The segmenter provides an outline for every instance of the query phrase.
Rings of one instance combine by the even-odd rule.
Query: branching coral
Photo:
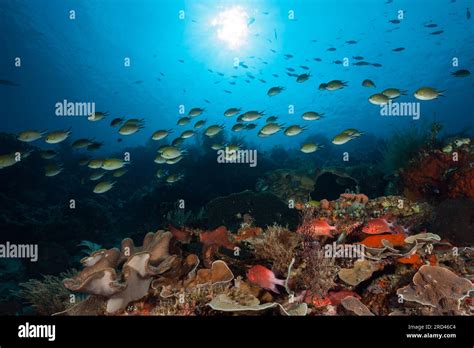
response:
[[[288,266],[300,247],[303,241],[302,236],[291,231],[281,226],[276,225],[269,227],[261,234],[254,238],[248,240],[255,253],[256,258],[271,261],[273,270],[275,273],[284,274],[287,270]]]
[[[291,281],[292,287],[298,291],[307,290],[307,296],[316,296],[319,298],[325,297],[328,293],[335,285],[336,278],[339,268],[336,264],[334,258],[329,257],[325,257],[324,253],[318,245],[306,245],[301,257],[301,263],[292,270]]]
[[[31,304],[37,314],[42,315],[49,315],[63,310],[70,305],[70,298],[71,292],[64,288],[62,284],[64,279],[73,277],[78,273],[74,269],[63,273],[58,276],[47,275],[42,277],[42,279],[32,279],[24,283],[19,284],[21,288],[17,294],[17,296],[25,300]]]

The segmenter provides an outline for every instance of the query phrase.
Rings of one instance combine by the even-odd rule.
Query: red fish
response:
[[[327,221],[322,219],[313,219],[312,221],[299,227],[297,232],[302,233],[311,237],[323,236],[327,236],[332,237],[331,231],[336,229],[336,227],[334,226],[329,225]]]
[[[247,273],[247,277],[249,281],[261,287],[262,288],[270,290],[276,293],[280,293],[276,287],[276,285],[284,286],[285,280],[280,279],[276,278],[275,274],[272,271],[265,267],[260,265],[254,265]]]
[[[377,218],[375,219],[369,220],[365,226],[363,227],[362,231],[367,234],[380,234],[384,233],[391,232],[391,228],[393,227],[393,224],[387,221],[386,219],[382,218]]]

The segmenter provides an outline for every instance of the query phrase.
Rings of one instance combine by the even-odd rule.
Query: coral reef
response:
[[[274,225],[269,227],[262,233],[256,237],[246,241],[248,241],[255,255],[262,260],[268,261],[272,263],[274,271],[278,273],[284,273],[297,251],[297,248],[301,247],[303,239],[300,235],[278,225]]]
[[[80,261],[84,267],[79,273],[70,276],[62,282],[69,291],[85,293],[89,297],[73,306],[58,305],[47,309],[37,308],[38,312],[58,310],[57,315],[231,315],[353,315],[362,316],[385,315],[407,315],[468,314],[472,284],[472,250],[466,247],[454,253],[453,245],[441,236],[425,230],[425,221],[432,215],[432,208],[426,203],[413,202],[398,196],[381,197],[370,200],[365,194],[343,194],[336,200],[325,200],[314,206],[304,206],[300,210],[300,229],[273,225],[258,229],[253,224],[258,220],[249,212],[245,212],[238,226],[232,229],[222,226],[209,230],[181,226],[146,234],[142,247],[136,247],[131,239],[123,239],[120,248],[98,249]],[[304,234],[301,226],[311,223],[318,233]],[[319,233],[330,226],[331,234]]]
[[[414,199],[436,200],[437,201],[448,198],[474,198],[474,171],[472,167],[474,160],[474,150],[471,145],[471,140],[467,138],[457,142],[454,140],[453,144],[447,144],[442,148],[438,147],[425,149],[418,154],[401,173],[402,182],[404,193],[407,197]]]
[[[218,251],[220,247],[232,250],[235,248],[235,244],[229,240],[229,234],[225,226],[221,226],[212,231],[202,231],[199,235],[200,240],[203,245],[202,254],[203,252],[204,264],[208,267],[210,267],[215,255]]]
[[[270,226],[274,224],[288,225],[290,227],[295,227],[298,222],[298,216],[294,209],[291,209],[277,197],[271,193],[265,192],[255,193],[251,191],[245,191],[239,193],[217,198],[208,203],[206,206],[207,217],[210,223],[209,227],[214,228],[223,225],[230,229],[237,229],[241,224],[245,214],[251,215],[254,221],[255,226],[263,227]]]
[[[24,283],[20,283],[20,291],[18,291],[17,296],[29,303],[38,315],[50,315],[62,311],[71,306],[70,298],[71,292],[62,285],[63,280],[69,278],[76,276],[77,272],[78,271],[72,270],[62,273],[58,276],[47,275],[42,277],[42,279],[32,279]]]
[[[374,315],[360,300],[355,297],[351,296],[348,296],[341,300],[341,303],[345,309],[353,313],[358,316],[372,316]]]
[[[296,202],[302,202],[306,201],[312,191],[314,191],[315,185],[315,181],[313,177],[304,172],[287,169],[279,169],[265,174],[263,179],[266,184],[265,188],[267,191],[272,193],[285,202],[292,200]]]
[[[351,286],[355,286],[368,279],[372,276],[373,272],[380,269],[380,266],[373,262],[364,259],[360,259],[355,262],[352,268],[343,268],[339,271],[338,275],[340,279]]]
[[[144,297],[147,293],[152,280],[151,277],[168,271],[171,267],[176,257],[169,254],[169,244],[173,234],[169,232],[160,231],[155,234],[151,232],[145,236],[142,248],[136,248],[131,239],[125,239],[122,243],[122,247],[120,251],[116,248],[108,250],[99,250],[80,261],[86,267],[75,277],[65,279],[63,283],[65,287],[72,291],[82,292],[108,298],[106,309],[108,313],[113,313],[123,309],[131,302]],[[123,263],[121,275],[117,275],[116,268]]]
[[[411,284],[398,290],[397,294],[401,296],[404,300],[416,302],[424,306],[429,306],[433,307],[443,314],[463,314],[460,311],[460,301],[470,294],[468,293],[474,290],[474,286],[472,282],[465,278],[460,277],[445,267],[424,265],[418,271],[415,275]]]
[[[361,230],[366,223],[373,218],[385,217],[397,225],[400,232],[405,228],[415,228],[425,222],[432,213],[432,208],[426,203],[421,203],[413,202],[401,196],[385,196],[370,200],[364,195],[358,194],[342,194],[339,199],[332,201],[322,200],[319,206],[315,207],[306,208],[302,210],[302,222],[300,226],[310,225],[317,219],[327,221],[328,225],[334,227],[338,234],[344,238],[354,232],[360,233]]]

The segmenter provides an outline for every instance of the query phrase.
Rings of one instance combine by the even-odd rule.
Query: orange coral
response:
[[[227,249],[235,249],[235,244],[230,241],[227,228],[225,226],[221,226],[216,229],[212,231],[201,232],[199,236],[200,240],[203,244],[203,255],[204,263],[206,267],[211,267],[211,265],[215,255],[221,246]]]
[[[326,199],[322,199],[320,202],[320,208],[324,210],[329,210],[330,208],[330,202]]]
[[[170,224],[169,225],[169,230],[176,239],[180,241],[185,243],[189,243],[191,239],[191,232],[183,228],[180,229],[176,228]]]
[[[438,261],[437,258],[435,254],[432,254],[427,256],[427,259],[431,266],[434,266],[438,265]]]
[[[341,194],[340,197],[348,200],[363,204],[367,203],[369,200],[368,196],[364,195],[366,194],[361,194],[343,193],[345,194]]]
[[[215,245],[222,246],[228,249],[233,249],[235,246],[229,239],[227,228],[225,226],[221,226],[216,229],[212,231],[201,232],[199,236],[202,243],[207,246],[210,245]]]
[[[424,157],[412,162],[410,166],[402,172],[401,176],[403,183],[406,196],[418,199],[422,198],[426,198],[432,195],[439,197],[449,197],[453,198],[460,197],[465,197],[474,198],[474,169],[470,166],[474,159],[474,154],[465,150],[457,149],[457,160],[453,160],[453,155],[444,153],[438,150],[435,150],[429,153]]]
[[[474,200],[474,168],[470,168],[472,167],[457,171],[452,174],[452,178],[449,183],[449,189],[448,196],[453,198],[458,197],[467,197]]]
[[[244,227],[239,229],[238,233],[235,237],[235,240],[238,241],[247,240],[247,239],[255,237],[259,235],[263,232],[262,228],[258,227]]]

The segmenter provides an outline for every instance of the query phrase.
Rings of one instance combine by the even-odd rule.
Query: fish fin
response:
[[[277,289],[275,284],[272,284],[272,285],[269,289],[274,292],[278,294],[280,294],[279,290]]]
[[[285,286],[285,280],[276,278],[273,279],[274,286],[276,285]]]

